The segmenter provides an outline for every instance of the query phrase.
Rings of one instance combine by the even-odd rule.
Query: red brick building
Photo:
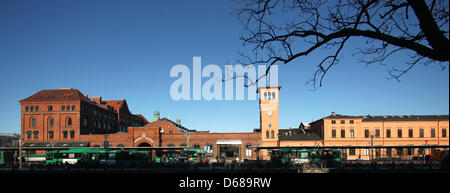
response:
[[[115,100],[103,101],[101,97],[95,97],[91,99],[76,89],[60,89],[58,90],[43,90],[31,96],[20,101],[21,107],[21,131],[25,147],[29,146],[40,147],[55,147],[59,146],[70,147],[80,147],[84,146],[97,147],[139,147],[187,147],[205,150],[208,156],[215,158],[219,156],[224,156],[229,158],[250,159],[256,158],[250,147],[261,145],[261,136],[260,132],[238,133],[212,133],[208,131],[197,131],[188,129],[182,126],[180,121],[174,122],[166,118],[159,119],[159,112],[156,112],[150,124],[142,115],[136,115],[131,113],[125,100]]]

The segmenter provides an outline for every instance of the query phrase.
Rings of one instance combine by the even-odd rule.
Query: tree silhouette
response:
[[[408,54],[410,59],[404,62],[409,66],[405,69],[400,69],[393,67],[388,71],[391,77],[397,80],[419,63],[426,65],[437,64],[444,70],[448,65],[449,53],[448,20],[449,22],[448,1],[444,0],[434,0],[425,2],[424,0],[392,0],[388,1],[368,0],[340,0],[336,1],[316,0],[247,0],[239,3],[243,6],[236,10],[237,17],[244,25],[244,31],[241,38],[244,47],[250,47],[250,55],[243,53],[241,49],[239,63],[256,65],[261,64],[267,65],[266,76],[271,66],[278,63],[288,63],[297,58],[303,57],[320,49],[330,50],[317,63],[317,69],[311,79],[306,82],[315,88],[321,87],[324,76],[339,61],[344,47],[350,38],[364,38],[364,44],[351,54],[358,57],[358,62],[369,64],[376,63],[383,64],[389,58],[396,54]],[[258,82],[259,78],[252,83]]]

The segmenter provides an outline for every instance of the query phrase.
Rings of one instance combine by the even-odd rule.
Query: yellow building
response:
[[[279,91],[281,87],[262,87],[258,89],[260,97],[260,118],[262,141],[261,146],[266,147],[311,146],[348,146],[348,148],[342,148],[343,155],[348,159],[369,159],[371,154],[370,148],[353,148],[351,147],[371,146],[376,147],[373,153],[374,157],[386,157],[411,158],[422,153],[430,154],[430,149],[420,148],[412,149],[393,147],[390,146],[417,146],[440,145],[449,145],[448,131],[449,127],[449,115],[424,115],[380,116],[358,116],[340,115],[333,112],[331,115],[310,123],[310,129],[306,130],[301,128],[289,129],[279,129]],[[261,153],[263,159],[268,159],[271,152],[263,149]]]

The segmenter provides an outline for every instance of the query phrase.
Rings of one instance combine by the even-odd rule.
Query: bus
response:
[[[309,150],[294,148],[284,148],[277,150],[273,150],[271,156],[271,160],[274,165],[300,166],[321,167],[334,167],[341,163],[342,159],[342,155],[340,150],[327,150],[319,149]]]
[[[183,155],[187,157],[189,162],[189,163],[202,164],[207,164],[208,162],[208,160],[206,156],[206,152],[201,150],[195,149],[184,149],[183,151]]]
[[[68,164],[72,165],[76,164],[89,165],[99,165],[97,164],[116,165],[116,154],[120,152],[117,150],[93,149],[86,149],[80,148],[82,149],[71,149],[65,150],[51,151],[47,152],[45,161],[46,165],[55,165]]]

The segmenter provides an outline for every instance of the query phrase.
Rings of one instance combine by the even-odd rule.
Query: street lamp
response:
[[[19,168],[22,168],[22,136],[20,136],[19,139]]]
[[[372,135],[374,134],[370,135],[371,139],[371,160],[373,164],[373,143],[374,135]]]

